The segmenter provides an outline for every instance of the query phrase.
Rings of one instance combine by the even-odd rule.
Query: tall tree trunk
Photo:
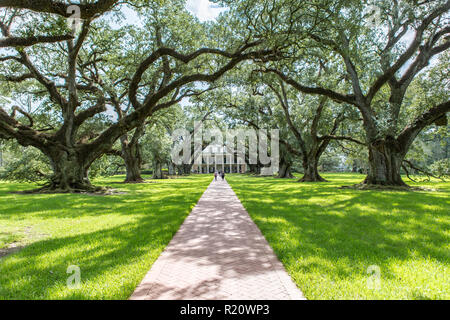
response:
[[[169,161],[168,164],[168,169],[169,175],[174,175],[176,172],[175,166],[173,162]]]
[[[405,154],[399,150],[395,140],[390,138],[383,140],[378,140],[369,145],[369,171],[367,176],[363,183],[363,184],[374,185],[399,186],[407,186],[401,177],[400,170]]]
[[[191,165],[187,164],[183,164],[181,165],[177,165],[177,167],[178,175],[190,175],[192,167]]]
[[[293,165],[289,162],[285,161],[282,160],[279,167],[279,172],[277,176],[277,178],[285,178],[289,179],[294,178],[291,171],[291,165]]]
[[[357,173],[358,171],[358,167],[356,161],[354,160],[352,164],[352,171],[353,173]]]
[[[126,176],[125,183],[139,183],[144,181],[141,175],[141,168],[142,160],[139,143],[128,143],[126,139],[121,139],[122,145],[122,157],[124,161],[126,169]]]
[[[126,169],[126,177],[125,182],[128,183],[136,183],[143,182],[144,180],[141,175],[141,160],[140,156],[134,156],[133,154],[133,150],[122,150],[122,153]]]
[[[144,181],[141,175],[142,156],[141,155],[141,147],[139,143],[139,139],[144,135],[145,129],[143,123],[141,126],[137,127],[130,141],[127,133],[120,138],[122,151],[122,157],[124,161],[126,168],[126,176],[125,183],[140,183]]]
[[[88,171],[92,162],[87,160],[89,158],[82,154],[78,154],[75,150],[66,151],[55,149],[57,150],[42,150],[49,158],[53,170],[53,174],[50,179],[49,183],[42,188],[41,191],[58,192],[73,192],[96,191],[100,189],[92,186],[88,176]]]
[[[304,157],[302,165],[303,165],[304,173],[303,177],[298,181],[300,182],[326,182],[326,180],[320,176],[319,172],[318,171],[318,164],[320,155],[316,155],[314,152],[313,155],[307,156],[309,157]]]
[[[249,169],[250,173],[259,175],[261,172],[261,168],[259,164],[249,164]]]
[[[183,164],[182,166],[183,170],[183,174],[186,175],[190,175],[192,170],[192,164]]]
[[[152,178],[155,179],[163,179],[162,167],[162,163],[160,161],[156,160],[153,163],[153,174]]]

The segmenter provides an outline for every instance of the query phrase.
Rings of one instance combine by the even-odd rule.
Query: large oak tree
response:
[[[405,185],[400,176],[400,171],[404,158],[415,138],[424,128],[445,118],[450,108],[450,101],[444,100],[430,105],[407,124],[402,124],[402,110],[407,107],[404,98],[410,85],[421,72],[426,72],[427,67],[435,57],[439,64],[439,56],[450,47],[450,29],[448,25],[450,1],[419,2],[415,1],[376,1],[375,7],[366,2],[358,1],[336,1],[331,3],[319,3],[309,6],[313,14],[314,30],[302,26],[292,28],[290,32],[294,40],[296,34],[301,35],[301,40],[293,45],[294,51],[292,63],[289,67],[270,66],[265,70],[275,74],[286,83],[303,93],[327,97],[338,102],[353,105],[361,114],[366,137],[365,143],[369,151],[369,172],[364,182],[368,184],[393,185]],[[348,92],[333,90],[326,81],[319,79],[313,82],[306,81],[302,73],[305,65],[315,64],[318,69],[329,60],[334,62],[340,60],[338,71],[351,86]],[[374,23],[373,16],[374,7],[377,15]],[[304,41],[306,34],[309,40]]]
[[[79,135],[85,123],[96,116],[106,113],[110,98],[94,77],[80,68],[80,52],[88,45],[87,38],[97,22],[92,15],[86,14],[82,24],[81,31],[57,50],[51,45],[28,49],[16,46],[15,53],[0,58],[8,75],[6,79],[14,82],[32,80],[34,86],[45,90],[53,111],[59,113],[60,121],[58,126],[49,130],[35,127],[31,115],[27,114],[28,122],[16,117],[17,113],[8,114],[4,108],[0,108],[0,138],[14,139],[23,146],[32,146],[43,152],[50,160],[54,173],[45,190],[58,191],[95,190],[88,178],[88,169],[95,160],[109,152],[116,141],[125,134],[137,128],[156,113],[177,103],[193,92],[192,84],[197,82],[210,83],[215,81],[244,60],[265,60],[277,58],[278,54],[276,50],[267,48],[263,40],[250,37],[242,38],[229,32],[215,34],[212,25],[207,34],[211,36],[206,43],[215,47],[203,47],[204,43],[197,43],[193,46],[188,45],[175,48],[160,46],[156,49],[150,48],[146,57],[137,62],[131,77],[128,82],[126,91],[128,100],[132,107],[132,111],[110,124],[101,132],[85,139]],[[38,13],[28,15],[28,23],[33,16],[33,22],[42,24],[54,30],[64,30],[64,23],[61,19]],[[152,84],[145,83],[147,71],[154,71],[161,62],[166,65],[159,73],[161,77],[170,80],[159,82],[155,90],[151,90]],[[14,18],[18,11],[12,10],[7,25],[5,19],[1,24],[4,37],[12,37]],[[92,55],[88,61],[82,60],[81,66],[90,65],[96,57]],[[15,109],[24,114],[26,113],[19,106]],[[52,9],[42,11],[60,14]],[[35,7],[22,6],[35,11]],[[22,30],[17,26],[18,33]],[[61,71],[55,74],[57,68]]]

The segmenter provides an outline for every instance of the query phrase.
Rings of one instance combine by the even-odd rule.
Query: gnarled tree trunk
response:
[[[291,171],[291,163],[285,161],[281,161],[279,167],[279,172],[277,176],[277,178],[285,178],[289,179],[294,178]]]
[[[125,183],[140,183],[144,181],[141,175],[141,167],[142,163],[141,148],[139,143],[139,139],[143,136],[145,130],[143,124],[137,127],[132,137],[131,142],[128,138],[128,134],[123,135],[120,139],[122,149],[121,154],[125,164],[126,168],[126,176]]]
[[[370,121],[366,121],[364,127],[369,141],[372,141],[368,144],[369,152],[369,172],[363,184],[370,185],[397,186],[408,186],[401,178],[400,170],[402,163],[410,147],[417,136],[425,127],[437,121],[443,117],[446,117],[446,113],[450,111],[450,101],[446,101],[431,108],[419,116],[409,125],[404,128],[396,138],[391,135],[381,139],[376,139],[377,130],[373,129],[374,125],[370,126]]]
[[[356,161],[353,161],[352,166],[352,171],[353,173],[357,173],[358,171],[358,167]]]
[[[192,164],[184,164],[182,165],[183,169],[183,174],[186,175],[190,175],[192,170]]]
[[[126,149],[122,149],[122,157],[123,157],[126,169],[126,176],[125,183],[136,183],[143,182],[144,180],[141,175],[141,165],[142,161],[138,149],[140,148],[138,147],[127,147]]]
[[[249,171],[250,173],[259,175],[261,172],[261,168],[259,164],[249,164]]]
[[[88,176],[88,171],[92,161],[89,161],[87,156],[74,150],[66,151],[68,150],[53,149],[55,150],[42,150],[49,158],[53,170],[53,174],[50,179],[49,183],[42,188],[41,191],[56,192],[74,192],[97,191],[101,189],[92,186]]]
[[[299,181],[300,182],[326,182],[326,180],[320,176],[319,172],[318,171],[318,163],[320,155],[316,157],[315,155],[311,155],[313,156],[306,157],[303,159],[303,163],[302,163],[304,171],[304,175],[303,176]]]
[[[126,176],[125,183],[136,183],[143,182],[144,180],[141,175],[141,169],[142,159],[140,150],[140,146],[138,143],[128,144],[127,139],[121,139],[122,145],[122,149],[121,154],[125,164],[126,170]]]
[[[168,171],[169,175],[174,175],[176,173],[176,169],[174,163],[170,161],[168,163]]]
[[[392,186],[407,186],[401,177],[400,170],[405,155],[396,145],[395,140],[388,138],[384,140],[378,140],[369,145],[369,173],[362,184]]]
[[[153,163],[153,174],[152,178],[155,179],[163,179],[162,166],[161,162],[156,160]]]

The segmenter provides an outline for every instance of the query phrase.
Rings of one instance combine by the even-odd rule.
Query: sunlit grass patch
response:
[[[387,191],[338,189],[344,185],[358,184],[365,177],[358,174],[324,174],[329,183],[301,183],[291,180],[229,175],[227,180],[267,239],[293,279],[308,299],[450,299],[450,196],[450,183],[435,180],[421,183],[409,183],[413,186],[422,186],[438,191]],[[369,285],[373,279],[379,280],[379,287]],[[377,267],[380,272],[378,279],[375,271]]]
[[[0,231],[0,249],[7,247],[9,244],[20,241],[22,238],[22,236],[16,233],[2,231],[1,233]]]
[[[128,185],[119,183],[125,177],[118,176],[95,181],[96,185],[110,186],[127,193],[104,196],[98,196],[75,194],[48,194],[20,195],[9,192],[33,189],[33,185],[0,182],[0,225],[2,229],[14,234],[20,234],[21,230],[27,230],[28,234],[22,240],[26,246],[21,250],[0,259],[0,299],[125,299],[129,297],[196,203],[210,182],[211,176],[196,175],[177,179],[160,180],[154,183]],[[71,265],[80,266],[81,281],[79,289],[70,289],[67,285],[68,274],[66,269]],[[11,239],[2,239],[5,245],[10,244]]]

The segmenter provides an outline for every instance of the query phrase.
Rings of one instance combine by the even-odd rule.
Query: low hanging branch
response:
[[[320,140],[330,139],[333,140],[344,140],[356,143],[360,145],[366,146],[366,144],[358,140],[348,136],[339,136],[329,135],[325,135],[317,138]]]
[[[55,36],[41,36],[19,37],[8,37],[0,39],[0,47],[26,47],[41,43],[52,43],[65,41],[74,39],[73,35],[59,35]]]
[[[122,157],[122,151],[120,150],[112,149],[105,152],[106,155],[113,156]]]
[[[404,163],[403,161],[402,166],[402,167],[404,170],[408,179],[414,182],[418,182],[415,180],[411,177],[410,176],[409,172],[407,168]]]
[[[341,148],[342,152],[348,156],[349,155],[356,154],[357,152],[357,151],[348,147],[343,145],[343,144],[338,141],[340,140],[336,140],[337,145]]]
[[[33,119],[30,114],[26,112],[19,107],[18,106],[14,106],[12,109],[11,118],[15,118],[16,112],[16,111],[20,113],[26,117],[29,121],[29,127],[33,127],[34,123]]]
[[[417,182],[409,176],[409,173],[405,165],[405,164],[409,166],[412,169],[424,174],[428,177],[428,181],[430,177],[441,180],[441,181],[445,181],[442,177],[433,175],[433,174],[422,169],[414,165],[411,161],[404,159],[402,165],[402,167],[405,171],[408,178],[409,179],[414,182]]]
[[[34,77],[31,73],[28,73],[17,76],[7,76],[1,77],[6,81],[11,82],[15,82],[17,83],[22,82],[29,79],[34,79]]]
[[[319,87],[311,87],[303,85],[292,78],[286,75],[280,71],[276,69],[270,68],[266,68],[261,70],[262,72],[267,73],[271,73],[275,74],[282,80],[286,83],[290,85],[294,88],[303,93],[315,95],[319,95],[326,96],[338,103],[342,103],[343,102],[354,105],[356,104],[356,101],[354,95],[347,95],[339,93],[330,89]]]
[[[86,1],[79,1],[79,3],[74,3],[68,4],[63,1],[53,0],[0,0],[0,8],[3,7],[21,9],[26,9],[38,12],[56,14],[66,17],[70,17],[73,13],[71,6],[77,6],[80,11],[80,19],[90,19],[109,10],[120,1],[118,0],[99,0],[93,3],[83,3]]]

